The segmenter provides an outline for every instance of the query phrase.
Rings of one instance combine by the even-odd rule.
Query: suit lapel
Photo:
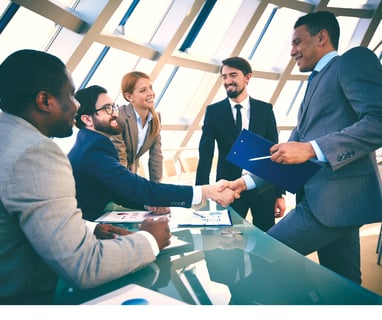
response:
[[[131,104],[129,104],[126,109],[128,126],[132,153],[134,155],[133,158],[134,159],[137,152],[138,139],[138,135],[137,122],[135,113]]]
[[[221,113],[221,118],[223,126],[225,126],[229,132],[234,132],[236,131],[235,122],[232,112],[231,105],[229,102],[228,98],[226,98],[223,102],[221,107],[219,110]]]
[[[146,137],[142,146],[137,155],[137,159],[138,158],[149,149],[152,144],[154,139],[150,137],[150,134],[152,130],[152,124],[150,120],[149,126]]]
[[[299,122],[302,122],[304,119],[308,109],[310,106],[310,102],[315,92],[320,81],[325,81],[324,78],[325,78],[325,74],[336,60],[337,60],[339,56],[337,56],[332,59],[312,80],[306,93],[305,98],[302,103],[300,107],[299,114],[298,113]]]
[[[256,120],[258,117],[256,116],[257,110],[256,105],[256,101],[252,98],[250,96],[249,100],[250,104],[250,112],[249,123],[248,127],[249,131],[255,131],[255,124]]]

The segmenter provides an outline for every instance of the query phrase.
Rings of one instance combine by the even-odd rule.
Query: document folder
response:
[[[243,129],[225,159],[257,176],[271,183],[276,185],[282,189],[290,192],[295,193],[322,167],[320,163],[310,160],[300,164],[282,164],[274,162],[270,158],[253,161],[249,160],[255,158],[269,156],[271,147],[274,143],[256,134],[245,129]]]

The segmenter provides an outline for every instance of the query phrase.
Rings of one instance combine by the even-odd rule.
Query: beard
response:
[[[113,122],[118,120],[116,119],[118,118],[114,117],[107,122],[102,122],[97,120],[99,119],[94,118],[94,126],[95,130],[96,130],[109,135],[116,135],[121,133],[122,131],[122,129],[118,123],[117,124],[116,126],[111,124]]]
[[[244,88],[240,89],[242,90],[237,90],[237,88],[235,85],[236,90],[227,90],[226,93],[227,91],[227,96],[230,98],[237,98],[244,90]]]

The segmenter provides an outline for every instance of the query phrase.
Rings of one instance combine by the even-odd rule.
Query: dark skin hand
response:
[[[167,217],[162,217],[158,219],[149,218],[144,220],[140,226],[140,230],[146,231],[153,235],[157,242],[159,249],[160,250],[169,245],[170,243],[170,239],[171,235]]]
[[[146,231],[153,235],[157,243],[160,250],[169,245],[171,236],[170,229],[168,223],[168,219],[164,217],[155,220],[152,218],[145,219],[140,226],[140,230]],[[97,224],[94,233],[97,239],[112,239],[118,236],[122,236],[131,234],[134,232],[109,224]]]
[[[94,235],[95,235],[97,239],[112,239],[118,237],[116,236],[124,235],[128,235],[132,233],[132,232],[120,227],[114,226],[110,224],[97,224],[94,231]]]

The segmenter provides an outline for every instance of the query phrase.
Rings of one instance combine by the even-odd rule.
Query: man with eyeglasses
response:
[[[54,302],[54,295],[59,277],[74,288],[86,289],[100,285],[135,271],[154,261],[160,249],[168,245],[170,240],[170,232],[167,218],[144,220],[139,231],[132,233],[120,228],[112,228],[113,235],[111,239],[99,239],[96,228],[105,226],[98,224],[94,230],[87,225],[75,199],[75,183],[68,158],[51,138],[56,137],[62,138],[72,135],[73,121],[79,105],[74,96],[75,89],[71,76],[64,63],[56,57],[44,52],[32,50],[20,50],[7,57],[0,66],[0,155],[0,304],[50,304]],[[104,105],[104,109],[112,113],[113,109]],[[106,111],[98,111],[100,115]]]
[[[76,92],[76,98],[81,105],[76,116],[76,126],[80,129],[75,143],[68,155],[71,162],[76,183],[76,195],[79,206],[82,210],[86,219],[95,220],[102,214],[106,205],[111,201],[130,208],[141,208],[145,205],[157,209],[161,214],[161,208],[172,207],[190,207],[194,204],[199,204],[203,200],[209,198],[226,207],[240,195],[228,189],[220,191],[217,183],[213,185],[191,186],[157,183],[148,180],[132,172],[120,163],[117,151],[108,136],[120,133],[121,129],[117,121],[118,115],[118,109],[105,89],[99,86],[91,86]]]

